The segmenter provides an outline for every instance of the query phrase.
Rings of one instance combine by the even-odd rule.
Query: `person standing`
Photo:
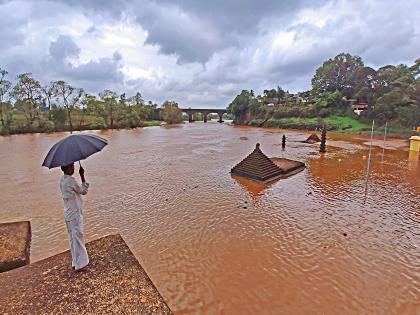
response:
[[[74,163],[60,167],[64,174],[60,181],[60,188],[64,204],[64,218],[66,223],[70,245],[70,249],[72,258],[72,269],[79,271],[86,270],[89,263],[89,257],[85,246],[83,222],[83,210],[82,212],[83,202],[81,196],[87,194],[89,186],[85,179],[84,173],[84,169],[80,166],[79,172],[82,182],[80,186],[72,175],[74,174]]]

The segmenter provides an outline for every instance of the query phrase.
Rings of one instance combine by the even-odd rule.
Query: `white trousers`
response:
[[[72,258],[72,266],[77,270],[82,268],[88,265],[89,259],[87,251],[85,245],[83,230],[83,215],[81,214],[74,219],[70,221],[66,221],[66,223],[70,245],[71,254]]]

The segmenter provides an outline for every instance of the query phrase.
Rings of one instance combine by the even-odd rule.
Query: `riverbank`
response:
[[[70,127],[66,126],[59,128],[51,128],[47,126],[36,126],[34,127],[25,127],[13,128],[9,130],[4,129],[0,129],[0,136],[3,136],[19,134],[47,133],[62,132],[70,131]],[[85,126],[77,127],[73,127],[72,131],[97,130],[131,129],[147,127],[156,126],[160,126],[164,122],[156,120],[150,121],[145,121],[137,126],[131,127],[126,127],[116,126],[112,128],[110,127]]]
[[[267,120],[261,119],[253,119],[245,122],[244,125],[247,125],[257,127],[263,127],[287,129],[304,130],[313,131],[322,129],[325,124],[328,130],[343,133],[356,133],[361,135],[370,134],[371,130],[371,125],[360,121],[350,117],[334,116],[330,116],[325,118],[307,118],[293,117],[277,119],[271,118]],[[407,129],[403,129],[391,127],[388,126],[387,133],[389,136],[401,138],[408,138],[413,135],[417,135],[418,132]],[[384,133],[384,126],[375,126],[375,133]]]

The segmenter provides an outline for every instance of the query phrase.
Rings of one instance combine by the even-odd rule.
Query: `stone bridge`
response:
[[[223,122],[222,115],[228,112],[227,111],[226,109],[196,109],[192,108],[184,109],[186,108],[181,108],[182,112],[188,114],[189,120],[189,122],[193,122],[193,115],[196,113],[200,113],[203,115],[204,119],[203,119],[205,123],[207,122],[207,118],[208,114],[212,113],[216,113],[219,115],[219,119],[218,122],[222,123]]]

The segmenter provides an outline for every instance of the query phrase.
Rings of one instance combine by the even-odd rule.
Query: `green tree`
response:
[[[376,99],[374,107],[362,113],[363,118],[375,119],[382,123],[389,122],[394,125],[409,128],[420,124],[420,78],[418,78],[418,59],[413,67],[408,67],[404,65],[392,66],[390,65],[379,69],[376,77],[374,90]]]
[[[285,96],[285,91],[279,86],[277,86],[277,88],[276,92],[277,96],[280,100],[284,98]]]
[[[55,88],[57,92],[57,96],[61,101],[63,106],[66,110],[67,114],[67,117],[69,124],[70,131],[73,131],[72,117],[72,113],[78,106],[82,100],[84,94],[84,90],[80,88],[76,88],[62,80],[53,82]]]
[[[276,89],[272,89],[270,90],[265,90],[263,91],[264,97],[269,98],[269,99],[276,98],[278,94],[277,95],[277,91]],[[253,96],[252,94],[251,96]]]
[[[144,101],[140,92],[138,92],[133,96],[128,99],[130,100],[128,100],[131,105],[143,105],[144,103]]]
[[[117,95],[116,93],[110,90],[104,90],[103,92],[99,93],[99,95],[104,102],[105,103],[105,107],[107,112],[111,127],[114,127],[114,121],[116,117],[117,113],[117,105],[118,107]]]
[[[347,97],[352,97],[359,84],[360,76],[364,67],[363,61],[360,57],[351,55],[347,53],[341,53],[333,59],[330,59],[324,62],[322,66],[317,69],[312,81],[312,87],[316,94],[320,94],[326,92],[333,92],[337,90]]]
[[[163,110],[162,113],[163,119],[166,123],[171,124],[179,123],[182,122],[182,112],[177,103],[176,102],[167,100],[162,105]]]
[[[392,88],[392,83],[396,81],[400,78],[404,76],[411,75],[410,71],[406,65],[401,65],[395,66],[389,65],[382,67],[377,70],[373,80],[372,79],[372,84],[373,100],[375,101],[386,93],[390,92]]]
[[[56,129],[59,129],[57,130],[64,128],[66,120],[66,116],[67,114],[65,109],[64,108],[53,105],[51,109],[51,117]]]
[[[49,113],[48,115],[50,121],[52,119],[51,108],[53,107],[51,107],[53,99],[55,98],[57,93],[56,86],[51,82],[50,84],[42,86],[40,90],[42,99],[44,104],[47,104]]]
[[[256,112],[259,106],[258,102],[251,92],[247,90],[242,90],[242,92],[238,95],[235,98],[228,106],[227,111],[235,116],[235,122],[240,123],[244,123],[247,113]]]
[[[84,98],[83,102],[85,103],[86,111],[89,115],[94,116],[90,118],[89,125],[90,128],[97,128],[101,129],[106,128],[107,124],[106,123],[107,117],[108,119],[108,114],[105,103],[103,100],[98,99],[93,95],[88,95]]]
[[[120,95],[119,99],[118,103],[119,101],[119,105],[123,107],[127,106],[127,102],[126,93],[124,93]]]
[[[20,110],[24,112],[27,122],[28,126],[32,127],[34,121],[39,115],[38,108],[40,103],[41,97],[41,86],[40,82],[33,78],[31,73],[24,73],[19,75],[18,76],[18,82],[14,87],[12,93],[13,97],[16,99],[17,107]]]
[[[105,104],[102,100],[98,100],[95,96],[91,95],[87,95],[84,99],[87,111],[90,115],[103,118],[104,122],[106,120],[108,115],[106,111]]]
[[[6,76],[8,73],[7,71],[1,68],[0,69],[0,120],[3,128],[5,124],[4,120],[4,116],[8,109],[10,105],[8,101],[6,104],[6,96],[8,93],[11,87],[11,82],[7,80],[6,81]]]
[[[328,91],[322,93],[316,97],[315,101],[316,109],[318,113],[319,116],[324,117],[325,117],[333,113],[339,114],[343,114],[342,109],[343,111],[343,106],[342,96],[341,92],[337,91],[332,92]]]

